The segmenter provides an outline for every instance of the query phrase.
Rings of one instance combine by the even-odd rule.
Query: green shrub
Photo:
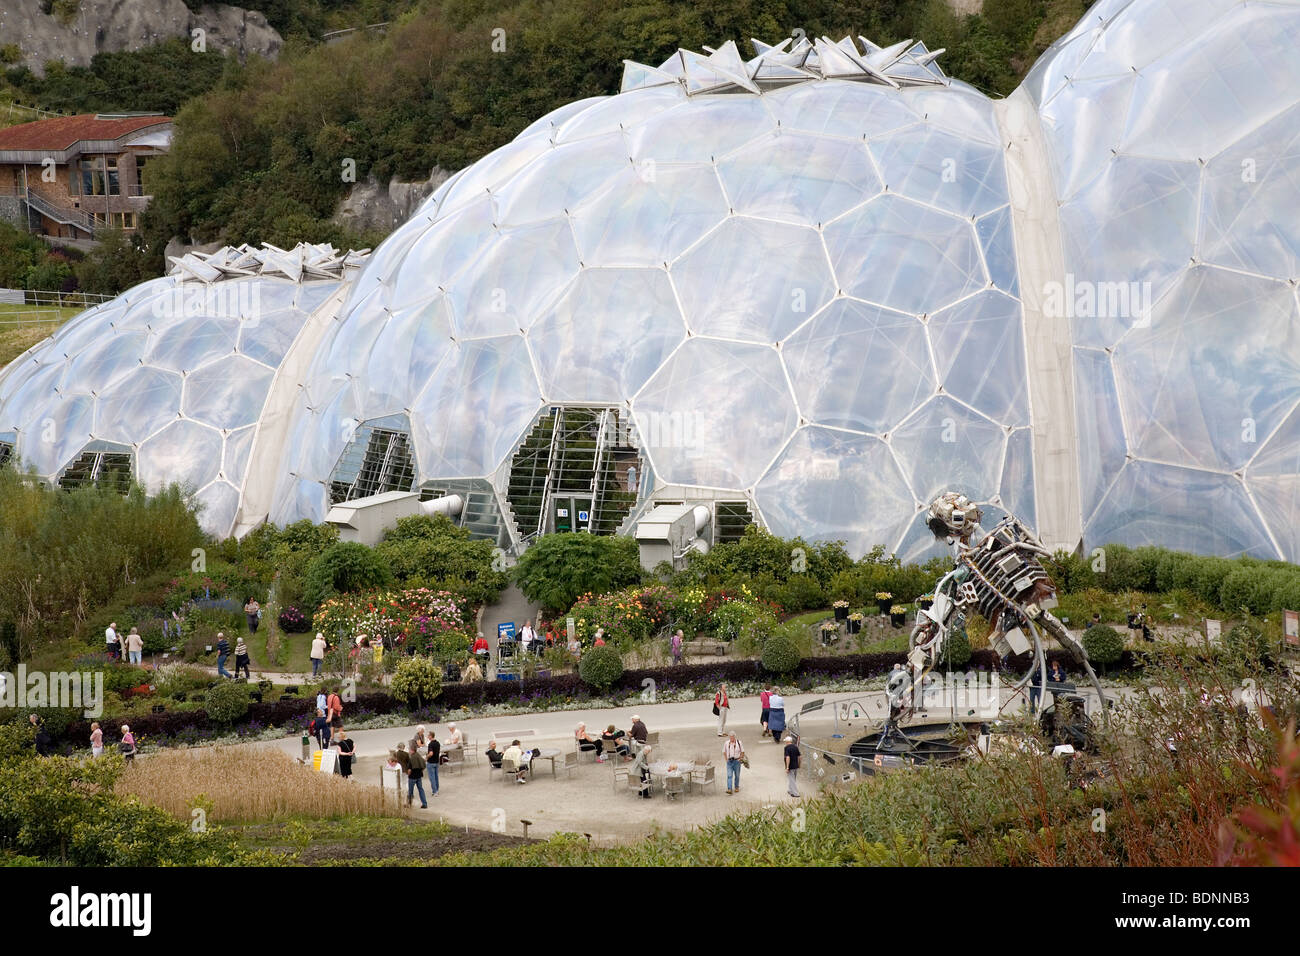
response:
[[[543,536],[520,557],[515,573],[518,584],[530,602],[542,605],[552,617],[570,608],[585,594],[602,594],[640,583],[641,576],[638,546],[634,539],[622,536],[606,536],[583,533],[562,533]]]
[[[1236,624],[1223,635],[1223,649],[1238,662],[1245,664],[1256,663],[1267,657],[1270,649],[1267,639],[1259,630],[1247,624]]]
[[[789,673],[799,666],[801,658],[799,650],[791,639],[783,633],[770,634],[763,645],[761,662],[764,669],[772,673],[785,675]]]
[[[250,701],[247,685],[228,681],[222,681],[206,691],[204,698],[204,709],[210,719],[216,723],[226,725],[231,724],[243,717],[248,712]]]
[[[393,671],[390,687],[393,696],[409,706],[416,707],[425,706],[437,698],[441,692],[442,670],[431,658],[420,656],[401,659]]]
[[[383,588],[392,583],[393,576],[389,567],[373,549],[357,542],[339,542],[330,546],[307,565],[304,578],[304,604],[314,612],[325,600],[336,594]]]
[[[603,689],[611,685],[621,677],[624,669],[621,657],[614,646],[604,645],[590,648],[582,655],[579,665],[579,675],[584,682],[593,687]]]
[[[943,649],[937,661],[938,665],[949,671],[961,670],[968,664],[972,656],[972,650],[968,634],[964,628],[957,628],[950,632],[944,644]]]
[[[1124,640],[1114,628],[1104,624],[1088,628],[1083,635],[1082,644],[1091,662],[1104,666],[1117,662],[1124,651]]]
[[[509,582],[505,569],[497,569],[497,550],[489,540],[471,540],[468,529],[459,527],[444,515],[421,515],[399,519],[395,527],[389,530],[375,551],[390,568],[398,581],[408,587],[425,587],[450,590],[476,605],[493,602]]]

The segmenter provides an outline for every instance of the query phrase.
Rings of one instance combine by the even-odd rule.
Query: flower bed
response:
[[[382,640],[390,646],[410,643],[416,650],[429,651],[451,638],[467,652],[471,643],[466,623],[473,618],[473,609],[450,592],[418,588],[403,591],[366,592],[342,595],[325,601],[314,616],[315,627],[341,644],[350,644],[357,636],[366,635],[373,641]]]

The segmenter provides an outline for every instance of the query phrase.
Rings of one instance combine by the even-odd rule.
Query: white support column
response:
[[[272,382],[255,432],[242,494],[233,534],[239,538],[267,520],[272,509],[278,477],[282,474],[290,427],[299,397],[299,383],[304,381],[323,338],[352,288],[352,282],[344,281],[309,317],[286,354]]]
[[[1050,283],[1065,283],[1065,268],[1056,194],[1045,140],[1033,102],[1021,86],[1009,98],[995,103],[995,112],[1003,137],[1024,320],[1027,370],[1032,426],[1037,533],[1048,548],[1074,550],[1081,538],[1082,524],[1070,330],[1068,317],[1047,315],[1043,306]]]

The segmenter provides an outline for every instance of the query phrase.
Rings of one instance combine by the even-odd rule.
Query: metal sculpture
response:
[[[963,495],[949,491],[931,504],[927,523],[936,537],[953,545],[955,565],[936,585],[932,607],[919,611],[910,639],[907,667],[892,674],[887,689],[890,714],[880,738],[881,745],[902,735],[897,725],[914,711],[916,693],[940,658],[949,635],[964,627],[968,613],[977,612],[991,624],[990,642],[1003,658],[1033,650],[1033,665],[1013,688],[1019,693],[1036,677],[1040,688],[1034,716],[1040,716],[1047,689],[1043,630],[1055,638],[1073,657],[1088,676],[1101,699],[1103,716],[1107,701],[1083,648],[1049,610],[1057,605],[1055,587],[1040,559],[1051,556],[1031,531],[1012,515],[1005,518],[986,534],[981,530],[982,511]]]

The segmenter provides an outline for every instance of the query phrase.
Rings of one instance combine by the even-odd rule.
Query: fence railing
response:
[[[50,290],[28,290],[0,288],[0,304],[10,304],[40,306],[59,308],[77,308],[84,309],[112,300],[115,296],[91,293],[81,291],[65,292]]]

